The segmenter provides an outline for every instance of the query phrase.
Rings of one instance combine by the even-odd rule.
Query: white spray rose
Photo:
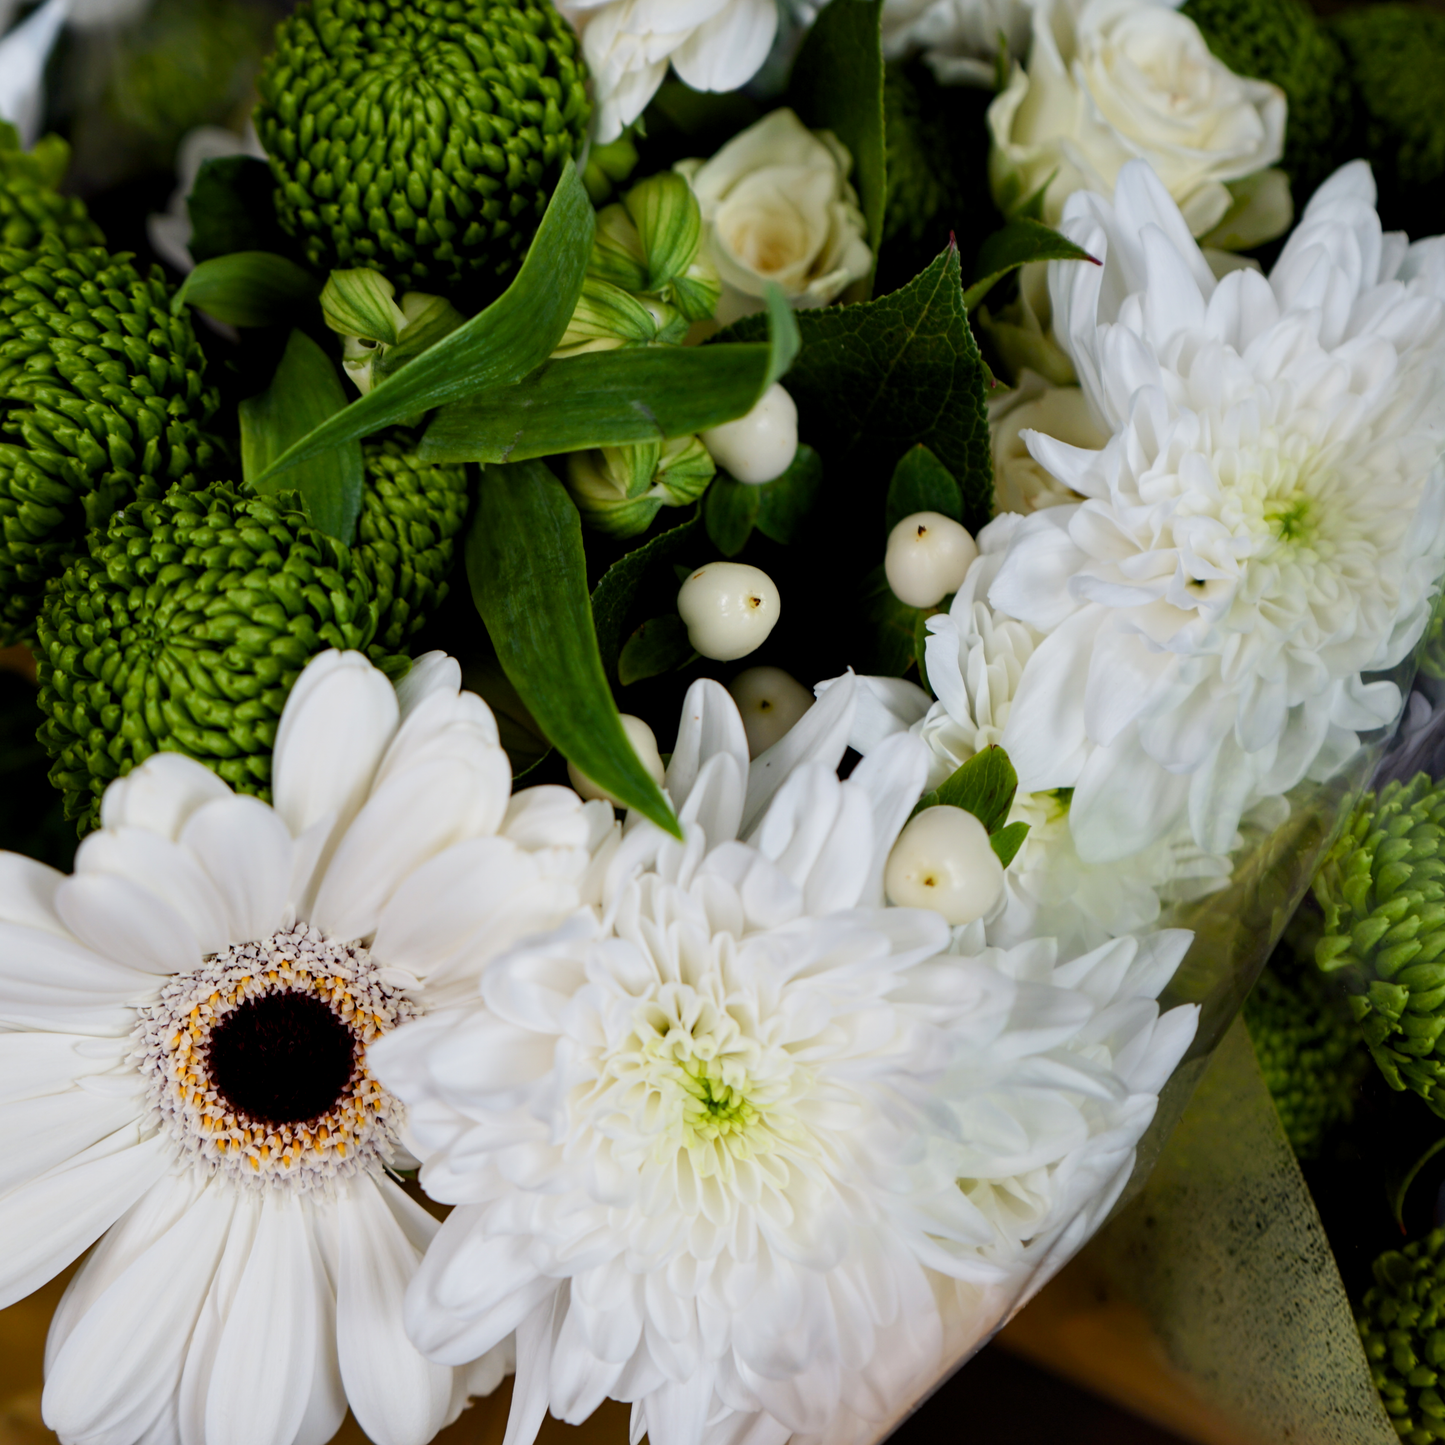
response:
[[[894,60],[921,50],[939,82],[993,88],[1000,35],[1005,38],[1008,54],[1021,55],[1027,52],[1032,12],[1026,0],[885,0],[882,23],[884,56]]]
[[[1121,167],[1134,158],[1147,160],[1178,205],[1195,237],[1211,232],[1231,212],[1230,238],[1234,246],[1253,245],[1283,231],[1291,221],[1287,185],[1241,187],[1240,206],[1229,186],[1274,165],[1282,154],[1286,115],[1285,94],[1270,83],[1238,77],[1211,54],[1195,23],[1165,5],[1131,0],[1089,0],[1076,12],[1069,0],[1039,0],[1027,68],[1016,65],[1009,85],[989,106],[991,183],[1000,206],[1009,213],[1045,184],[1043,219],[1057,225],[1067,196],[1083,189],[1111,196]]]
[[[1002,391],[988,402],[994,470],[994,513],[1026,513],[1083,499],[1059,481],[1031,455],[1020,433],[1029,430],[1040,432],[1072,446],[1100,450],[1109,439],[1091,413],[1083,390],[1077,386],[1053,387],[1035,373],[1024,370],[1015,389]]]
[[[853,161],[848,151],[829,131],[810,132],[791,109],[774,111],[730,141],[710,160],[693,159],[679,162],[676,169],[688,178],[698,199],[704,224],[704,246],[724,285],[716,317],[721,326],[762,308],[767,283],[776,283],[796,309],[821,306],[837,297],[850,283],[867,275],[873,260],[856,194],[847,179]]]

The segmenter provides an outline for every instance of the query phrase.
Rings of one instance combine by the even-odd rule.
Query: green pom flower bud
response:
[[[361,268],[332,272],[320,298],[325,324],[343,337],[343,369],[362,394],[462,324],[465,318],[445,298],[409,291],[397,306],[392,283],[375,270]]]
[[[69,166],[70,148],[58,135],[44,136],[28,153],[22,149],[16,127],[0,120],[0,245],[22,249],[34,247],[43,236],[54,236],[68,248],[104,245],[104,235],[90,218],[83,203],[76,197],[62,195],[57,189]]]
[[[50,775],[82,833],[98,824],[100,798],[107,784],[160,750],[181,752],[207,765],[239,792],[268,798],[272,746],[286,695],[310,658],[325,649],[365,649],[376,634],[377,610],[367,577],[349,549],[314,529],[290,499],[259,498],[247,489],[220,482],[202,491],[171,490],[161,498],[131,502],[90,538],[89,554],[74,561],[49,591],[39,624],[40,740],[55,762]]]
[[[34,250],[0,250],[0,401],[4,406],[0,447],[0,631],[6,640],[29,640],[45,584],[63,570],[90,527],[102,525],[115,509],[136,497],[156,497],[169,486],[196,487],[212,453],[202,429],[215,407],[215,398],[202,384],[203,357],[186,315],[171,315],[169,291],[157,268],[144,279],[126,258],[95,248],[68,250],[55,236],[44,236]]]
[[[1367,793],[1314,881],[1314,892],[1324,912],[1324,931],[1315,951],[1316,964],[1327,973],[1341,973],[1365,1041],[1391,1087],[1416,1091],[1435,1112],[1445,1116],[1445,885],[1445,791],[1422,773],[1407,784],[1392,783],[1377,797]]]
[[[1409,1244],[1401,1251],[1386,1251],[1373,1263],[1375,1285],[1366,1292],[1356,1322],[1373,1380],[1397,1434],[1408,1445],[1430,1445],[1445,1438],[1445,1391],[1440,1379],[1445,1370],[1445,1230],[1435,1229],[1423,1239]]]
[[[632,537],[645,531],[663,506],[685,506],[700,499],[716,471],[712,458],[696,435],[656,443],[645,443],[573,453],[568,456],[567,486],[585,522],[594,529],[618,537]]]
[[[1297,209],[1346,156],[1353,104],[1345,59],[1335,38],[1320,24],[1304,0],[1187,0],[1180,11],[1195,22],[1213,54],[1237,75],[1273,82],[1284,91],[1289,105],[1282,168],[1290,177]]]
[[[307,0],[278,29],[277,46],[260,75],[256,124],[277,182],[277,213],[283,227],[301,241],[307,261],[318,270],[373,266],[409,285],[474,304],[498,293],[518,268],[567,158],[580,152],[590,113],[577,39],[547,0]]]
[[[446,597],[456,538],[466,518],[468,499],[465,467],[427,464],[417,459],[415,440],[403,433],[364,444],[366,485],[353,557],[370,584],[379,616],[371,652],[381,666],[384,654],[399,652]]]

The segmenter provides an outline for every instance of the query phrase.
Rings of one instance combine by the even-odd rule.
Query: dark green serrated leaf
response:
[[[624,687],[674,670],[687,664],[696,654],[688,638],[687,629],[680,616],[675,613],[650,619],[635,630],[622,647],[617,666],[618,680]]]
[[[687,520],[625,554],[604,573],[592,592],[592,607],[600,653],[609,674],[615,674],[630,611],[648,571],[654,564],[667,565],[677,556],[688,555],[705,544],[705,532],[699,508],[695,508]],[[689,574],[691,566],[682,568],[683,577]]]
[[[624,348],[549,361],[516,385],[488,390],[443,408],[431,423],[420,448],[423,461],[440,462],[520,460],[570,451],[664,440],[701,431],[745,415],[793,362],[799,345],[795,316],[776,287],[772,287],[763,328],[766,345]]]
[[[293,324],[299,311],[318,298],[322,286],[312,274],[284,256],[264,251],[241,251],[219,256],[200,263],[189,273],[172,298],[172,314],[179,314],[186,305],[194,306],[222,322],[242,328]]]
[[[208,159],[201,166],[186,203],[193,231],[188,246],[192,259],[197,263],[239,251],[284,251],[288,239],[276,221],[273,197],[275,183],[266,161],[243,155]]]
[[[509,385],[536,369],[557,345],[573,313],[582,285],[595,227],[594,214],[570,157],[519,272],[500,298],[306,437],[271,464],[273,476],[340,443],[360,438],[478,390]]]
[[[764,536],[782,545],[791,544],[817,501],[822,490],[823,470],[821,457],[811,446],[800,445],[789,468],[772,482],[758,486],[759,504],[755,525]]]
[[[992,836],[1004,827],[1017,787],[1017,775],[1006,752],[1000,746],[992,745],[965,762],[936,791],[936,803],[958,807],[975,814]]]
[[[853,180],[867,224],[867,239],[876,259],[882,236],[887,189],[884,114],[884,67],[881,38],[882,0],[836,0],[823,8],[799,52],[789,84],[788,101],[810,128],[831,130],[848,149],[854,161]]]
[[[901,603],[888,585],[883,567],[880,563],[864,577],[859,612],[860,622],[850,655],[859,674],[903,677],[914,664],[914,636],[918,610]]]
[[[710,485],[703,502],[703,515],[708,536],[723,555],[730,558],[739,554],[745,546],[758,517],[760,506],[759,487],[739,482],[727,476],[718,476]]]
[[[1029,831],[1029,823],[1017,821],[998,830],[990,835],[990,844],[998,857],[1002,866],[1007,868],[1022,846]]]
[[[890,534],[900,520],[917,512],[932,511],[949,517],[956,521],[962,521],[962,497],[958,482],[927,446],[919,444],[905,453],[894,470],[885,504],[885,530]]]
[[[487,468],[482,477],[477,508],[467,537],[466,564],[472,594],[505,673],[523,704],[552,744],[598,786],[679,838],[682,834],[666,798],[646,770],[626,736],[603,667],[588,594],[580,518],[563,485],[539,461]]]
[[[1029,216],[1019,215],[984,240],[980,250],[976,266],[979,279],[966,290],[964,297],[966,308],[971,311],[979,304],[998,281],[1018,267],[1034,262],[1057,260],[1072,260],[1100,264],[1095,258],[1052,228]]]
[[[299,491],[312,522],[320,530],[350,545],[361,509],[365,479],[361,443],[354,439],[311,458],[278,477],[265,477],[270,463],[298,438],[307,434],[346,407],[346,394],[335,365],[316,342],[299,330],[293,330],[270,386],[260,395],[242,401],[239,406],[243,477],[263,494]]]

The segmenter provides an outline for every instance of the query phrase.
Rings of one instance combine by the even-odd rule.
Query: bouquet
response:
[[[67,142],[10,129],[0,153],[0,642],[30,648],[39,684],[27,707],[77,846],[69,872],[22,850],[0,856],[0,1305],[21,1299],[88,1252],[50,1326],[43,1417],[63,1442],[303,1445],[332,1438],[348,1410],[376,1445],[421,1445],[512,1374],[506,1445],[619,1400],[654,1445],[865,1445],[880,1438],[1074,1255],[1136,1181],[1323,861],[1321,966],[1349,982],[1352,1019],[1392,1080],[1433,1096],[1444,986],[1402,879],[1436,803],[1407,789],[1381,838],[1359,798],[1439,633],[1445,497],[1445,150],[1422,76],[1445,50],[1438,14],[1387,4],[1322,22],[1293,0],[832,1],[819,11],[761,0],[302,0],[263,44],[245,128],[186,132],[175,199],[148,231],[170,274],[125,252],[65,184]]]

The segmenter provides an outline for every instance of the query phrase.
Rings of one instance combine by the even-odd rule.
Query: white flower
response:
[[[766,61],[778,28],[776,0],[561,0],[558,9],[578,29],[595,90],[594,140],[608,144],[640,116],[663,81],[669,64],[685,84],[698,91],[732,91],[749,82]]]
[[[1193,234],[1202,235],[1216,227],[1235,203],[1227,184],[1271,167],[1282,155],[1287,106],[1283,92],[1269,83],[1237,77],[1212,55],[1194,22],[1166,5],[1142,0],[1088,0],[1077,10],[1070,0],[1040,0],[1034,9],[1033,37],[1026,68],[1016,65],[1009,85],[990,105],[990,173],[996,200],[1009,213],[1044,185],[1044,219],[1056,225],[1068,196],[1081,189],[1111,194],[1122,166],[1138,156],[1148,160],[1180,207]],[[1283,231],[1290,221],[1287,185],[1283,193],[1285,209],[1267,208],[1242,244],[1255,244]],[[1266,199],[1280,200],[1276,189],[1270,187]]]
[[[509,1364],[508,1346],[458,1371],[425,1361],[405,1339],[401,1299],[437,1224],[389,1178],[402,1110],[367,1068],[365,1049],[399,1023],[443,1002],[495,952],[578,911],[600,880],[612,811],[555,787],[509,795],[510,773],[490,711],[460,687],[458,664],[438,653],[420,659],[396,690],[359,654],[325,653],[296,682],[281,718],[273,760],[274,807],[237,795],[200,764],[174,753],[158,753],[105,791],[101,829],[82,842],[71,878],[13,854],[0,855],[0,1307],[25,1295],[95,1244],[57,1311],[48,1343],[44,1419],[68,1445],[179,1440],[191,1445],[278,1445],[331,1439],[348,1406],[378,1445],[423,1445],[473,1393],[491,1390]]]
[[[46,0],[0,40],[0,117],[16,127],[23,147],[28,149],[38,138],[45,111],[44,73],[54,46],[67,20],[71,0]],[[6,7],[6,21],[13,13],[13,8]]]
[[[1065,230],[1106,264],[1051,271],[1056,329],[1072,356],[1093,411],[1116,430],[1103,451],[1081,451],[1035,433],[1026,438],[1035,458],[1088,501],[1039,511],[1018,525],[988,599],[992,606],[1045,634],[1025,665],[1002,737],[1026,791],[1074,788],[1069,822],[1080,857],[1099,863],[1129,856],[1187,826],[1206,851],[1225,852],[1251,802],[1330,775],[1357,746],[1357,731],[1387,725],[1401,703],[1394,683],[1363,678],[1405,658],[1426,623],[1441,561],[1445,484],[1445,312],[1403,236],[1381,236],[1368,167],[1352,163],[1319,189],[1270,276],[1238,269],[1216,283],[1175,206],[1145,163],[1124,170],[1114,205],[1082,193],[1066,209]]]
[[[978,932],[951,934],[935,912],[881,907],[883,862],[924,780],[923,746],[904,736],[882,745],[841,784],[833,770],[850,727],[856,684],[845,676],[776,747],[749,763],[741,719],[717,683],[691,689],[667,781],[687,838],[680,844],[644,821],[632,823],[607,879],[605,927],[578,922],[490,964],[475,1001],[399,1028],[372,1051],[381,1079],[410,1105],[409,1131],[429,1194],[456,1203],[414,1281],[406,1316],[414,1341],[438,1360],[468,1359],[517,1328],[519,1366],[508,1440],[528,1445],[546,1412],[579,1423],[607,1396],[633,1402],[633,1435],[664,1445],[803,1439],[866,1440],[934,1378],[959,1336],[978,1344],[1017,1298],[1029,1268],[1121,1188],[1156,1094],[1194,1031],[1191,1008],[1160,1019],[1152,999],[1173,971],[1189,935],[1163,935],[1056,968],[1052,945],[965,958]]]
[[[853,161],[848,151],[829,131],[810,132],[789,108],[774,111],[732,139],[709,160],[680,161],[675,168],[688,178],[698,199],[704,225],[704,249],[724,284],[716,316],[722,326],[761,308],[768,283],[777,284],[794,308],[818,307],[834,299],[852,282],[868,275],[873,259],[857,197],[847,178]]]
[[[1100,449],[1108,439],[1089,411],[1087,397],[1078,386],[1052,386],[1032,371],[1024,370],[1014,390],[1004,390],[989,399],[988,408],[993,454],[995,513],[1029,513],[1043,508],[1081,500],[1033,458],[1021,434],[1034,429],[1077,448]]]
[[[1016,57],[1026,53],[1031,32],[1032,8],[1027,0],[885,0],[882,26],[884,54],[888,59],[898,59],[921,50],[939,82],[993,88],[1001,34],[1005,41],[1007,54]]]

